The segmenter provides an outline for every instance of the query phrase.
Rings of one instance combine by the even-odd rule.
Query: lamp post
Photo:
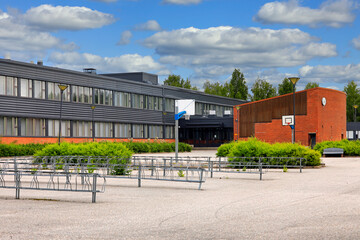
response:
[[[237,139],[233,139],[235,140],[239,140],[239,136],[240,132],[239,125],[240,111],[239,112],[240,106],[236,106],[237,114],[236,118],[237,126],[237,130],[235,134],[236,134]]]
[[[91,105],[92,112],[91,116],[92,120],[92,131],[93,143],[95,140],[95,131],[94,116],[94,111],[96,107],[95,105]]]
[[[292,131],[293,131],[292,142],[294,145],[295,141],[295,113],[296,115],[295,108],[295,88],[296,84],[299,80],[301,78],[295,77],[289,77],[291,78],[287,78],[292,82],[293,86],[293,112],[294,122]]]
[[[63,96],[63,92],[67,89],[68,85],[64,85],[58,84],[58,86],[61,92],[60,95],[61,99],[60,104],[60,116],[59,125],[59,129],[58,144],[60,145],[61,132],[62,114],[62,110]]]
[[[354,109],[355,109],[354,114],[354,122],[356,122],[357,121],[356,116],[357,116],[356,112],[357,112],[358,105],[353,105]],[[356,132],[356,128],[354,131],[354,139],[357,139]]]

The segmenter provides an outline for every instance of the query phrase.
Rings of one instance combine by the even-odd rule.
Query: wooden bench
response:
[[[323,157],[325,157],[327,155],[341,155],[341,157],[343,157],[344,151],[342,148],[327,148],[325,149],[324,149],[323,153]]]

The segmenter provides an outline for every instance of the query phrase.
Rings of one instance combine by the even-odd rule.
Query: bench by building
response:
[[[326,157],[326,155],[333,155],[331,156],[340,155],[342,157],[343,157],[344,151],[342,148],[327,148],[325,149],[324,149],[323,153],[323,157]]]

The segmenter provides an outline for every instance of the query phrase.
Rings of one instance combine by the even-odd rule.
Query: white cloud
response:
[[[317,9],[313,9],[306,7],[300,6],[298,0],[290,0],[287,2],[278,2],[278,1],[267,3],[261,7],[254,19],[255,20],[265,24],[293,24],[308,25],[312,27],[323,25],[334,27],[340,27],[346,24],[352,23],[355,19],[355,14],[352,13],[354,3],[349,0],[326,1]]]
[[[327,82],[345,83],[350,80],[360,81],[360,64],[350,64],[346,65],[339,65],[335,66],[325,65],[311,66],[307,65],[300,68],[299,70],[300,76],[311,80],[314,79],[320,82],[326,83]]]
[[[26,25],[20,22],[11,15],[5,14],[7,17],[0,18],[0,54],[10,53],[11,57],[18,57],[21,59],[27,59],[37,57],[43,58],[45,54],[48,49],[59,49],[65,51],[71,51],[77,48],[76,43],[65,43],[64,41],[45,32],[41,32],[37,31]],[[5,16],[2,13],[1,16]]]
[[[196,4],[198,4],[202,2],[204,0],[163,0],[162,3],[167,4],[185,5]]]
[[[242,68],[259,68],[290,67],[307,64],[305,63],[313,58],[324,57],[332,57],[337,55],[336,46],[329,43],[319,43],[316,38],[298,29],[284,29],[278,30],[254,28],[243,29],[223,26],[205,29],[189,28],[170,31],[164,31],[156,33],[144,41],[144,46],[155,49],[156,53],[160,55],[160,62],[166,64],[171,64],[176,66],[192,68],[201,76],[219,76],[226,71],[235,67]]]
[[[123,33],[122,31],[121,37],[118,43],[116,44],[119,45],[126,45],[130,43],[132,36],[132,35],[131,31],[124,31]]]
[[[360,50],[360,35],[358,38],[354,38],[352,41],[353,46],[357,49]]]
[[[150,20],[145,23],[140,24],[136,25],[134,29],[138,31],[160,31],[162,29],[160,25],[157,21],[153,20]]]
[[[104,13],[84,7],[54,6],[45,4],[30,9],[24,14],[24,18],[27,23],[40,28],[44,30],[45,29],[52,31],[61,30],[73,30],[90,29],[97,28],[113,23],[115,20],[113,15]]]
[[[55,66],[63,68],[77,70],[81,70],[87,67],[93,67],[102,72],[152,72],[157,71],[162,72],[166,71],[166,67],[161,64],[157,62],[150,56],[143,56],[136,54],[127,54],[115,57],[103,57],[87,53],[69,52],[65,53],[55,52],[51,54],[49,59]]]

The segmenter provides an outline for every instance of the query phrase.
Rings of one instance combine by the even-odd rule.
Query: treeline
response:
[[[239,69],[235,69],[232,74],[230,81],[223,84],[219,82],[211,83],[210,81],[206,81],[203,86],[204,92],[208,94],[221,96],[238,99],[255,101],[289,93],[293,92],[293,88],[292,84],[290,80],[286,78],[279,84],[277,88],[267,81],[262,79],[258,78],[250,89],[252,94],[249,93],[249,89],[247,85],[246,80],[244,75]],[[198,90],[198,87],[192,86],[189,79],[184,80],[178,75],[169,75],[169,77],[164,81],[164,85],[172,86],[195,90]],[[306,85],[305,89],[308,89],[316,87],[320,85],[317,83],[311,82]]]

